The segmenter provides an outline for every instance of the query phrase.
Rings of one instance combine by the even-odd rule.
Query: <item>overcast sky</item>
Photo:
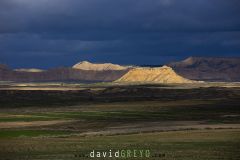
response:
[[[96,62],[109,62],[123,64],[162,64],[171,61],[179,60],[189,56],[240,56],[240,0],[0,0],[0,63],[4,63],[14,68],[21,67],[51,68],[58,66],[70,66],[77,62],[85,60]]]

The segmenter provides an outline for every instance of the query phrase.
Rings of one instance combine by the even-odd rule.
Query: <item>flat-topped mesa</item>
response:
[[[164,66],[162,67],[151,68],[147,67],[141,67],[132,69],[124,75],[119,79],[115,82],[126,82],[133,83],[131,82],[148,83],[194,83],[194,81],[184,78],[175,73],[175,72],[172,68],[167,66]]]
[[[126,70],[130,67],[128,66],[123,66],[115,64],[109,63],[96,64],[88,62],[89,61],[83,61],[73,66],[74,69],[89,70],[99,71],[114,70]]]

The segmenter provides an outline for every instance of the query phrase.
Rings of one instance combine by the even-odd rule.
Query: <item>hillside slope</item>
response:
[[[7,69],[7,67],[3,67],[5,68],[0,69],[0,81],[7,81],[24,82],[45,81],[72,81],[93,82],[106,82],[113,81],[119,78],[125,74],[128,70],[105,70],[101,71],[89,70],[83,70],[64,67],[60,68],[56,68],[39,72],[31,72],[28,70],[15,70]]]
[[[127,73],[115,82],[132,82],[151,83],[193,83],[193,81],[186,79],[176,74],[172,68],[171,67],[163,66],[164,67],[150,68],[145,68],[141,67],[132,69]]]
[[[224,58],[198,57],[190,57],[182,61],[170,63],[168,66],[172,67],[178,74],[189,79],[197,80],[212,81],[223,81],[225,82],[240,81],[240,58]]]
[[[74,69],[88,70],[99,71],[114,70],[125,70],[129,68],[130,67],[125,66],[121,66],[117,64],[107,63],[97,64],[91,63],[87,61],[82,61],[84,62],[81,62],[73,66]]]

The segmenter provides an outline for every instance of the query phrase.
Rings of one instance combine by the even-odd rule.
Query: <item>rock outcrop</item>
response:
[[[73,66],[74,69],[88,70],[99,71],[117,70],[126,70],[130,67],[126,66],[122,66],[115,64],[109,63],[97,64],[91,63],[87,61],[82,61],[84,62],[81,62]]]
[[[150,83],[193,83],[194,81],[189,80],[180,76],[174,72],[174,70],[170,67],[164,66],[162,67],[151,68],[147,67],[142,67],[136,68],[129,70],[129,72],[124,75],[119,79],[115,82],[127,82],[131,83],[131,82]]]

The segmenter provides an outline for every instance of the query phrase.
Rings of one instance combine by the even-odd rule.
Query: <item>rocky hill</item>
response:
[[[172,67],[178,74],[189,79],[197,80],[212,81],[222,81],[227,82],[240,81],[240,58],[228,58],[198,57],[190,57],[182,61],[170,63],[168,66]]]
[[[157,83],[193,83],[193,81],[186,79],[182,77],[175,73],[173,69],[170,67],[165,66],[161,67],[152,68],[146,67],[141,67],[132,69],[127,73],[115,82],[132,82]]]
[[[84,62],[81,62],[73,66],[74,69],[88,70],[99,71],[114,70],[125,70],[129,68],[128,66],[122,66],[115,64],[109,63],[97,64],[91,63],[87,61],[82,61]]]

